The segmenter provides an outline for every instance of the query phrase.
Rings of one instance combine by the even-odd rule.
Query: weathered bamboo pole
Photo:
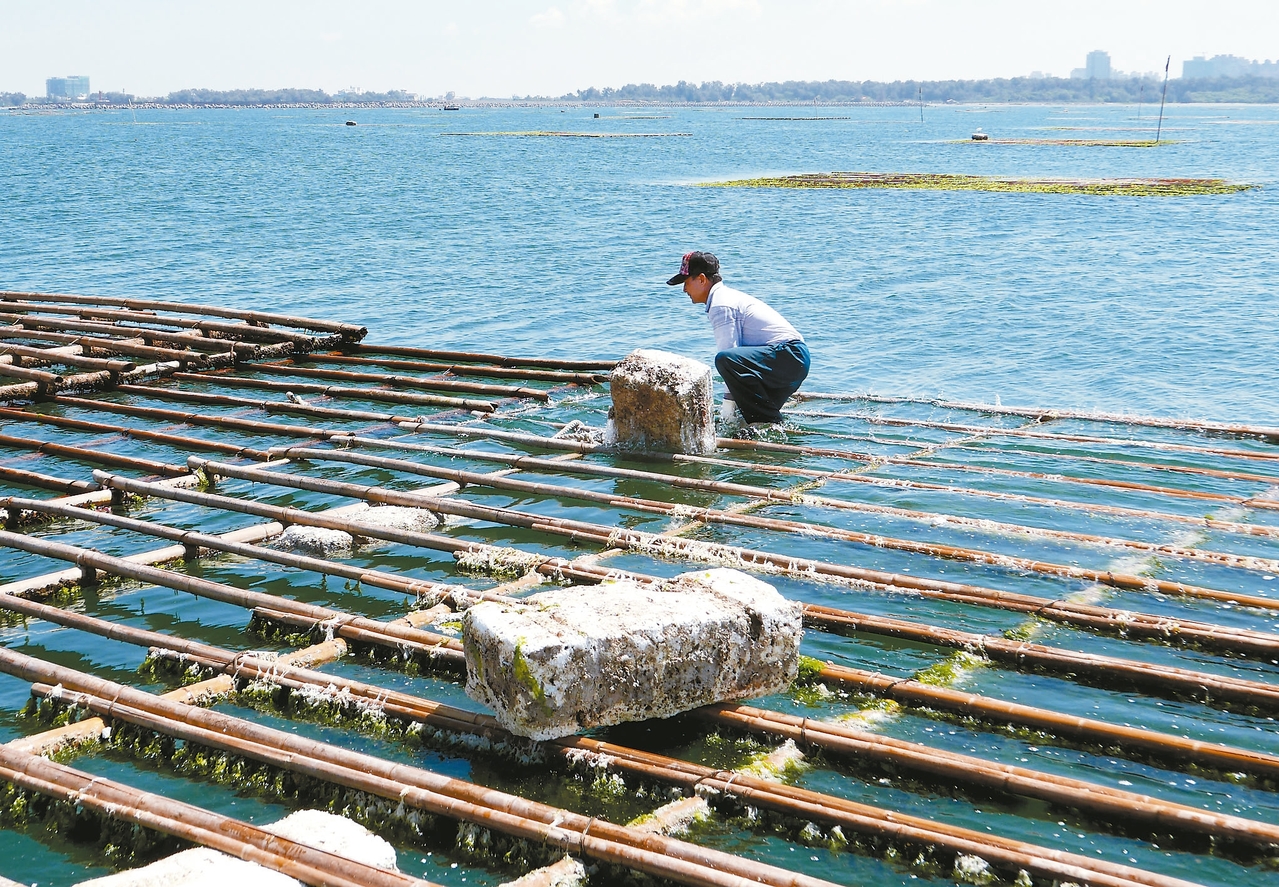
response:
[[[938,845],[954,853],[974,853],[1010,871],[1025,869],[1034,874],[1053,877],[1074,876],[1084,883],[1118,883],[1168,886],[1184,882],[1143,871],[887,811],[875,807],[733,772],[723,771],[584,737],[568,737],[548,742],[569,760],[580,750],[604,757],[609,767],[654,780],[683,787],[690,795],[703,788],[734,796],[750,804],[871,835],[887,836],[917,844]],[[478,735],[495,742],[514,739],[489,717],[383,688],[296,668],[281,670],[276,663],[225,654],[220,667],[242,680],[262,680],[292,689],[326,689],[339,686],[346,693],[380,707],[387,714],[448,731]],[[32,691],[47,696],[49,687],[37,684]],[[92,697],[83,697],[90,704],[96,704]]]
[[[57,373],[10,364],[0,364],[0,376],[15,378],[38,383],[44,390],[55,390],[61,387],[63,383],[63,377]]]
[[[1270,780],[1279,779],[1279,756],[1256,751],[1080,717],[877,673],[826,663],[820,675],[821,680],[860,693],[865,693],[932,710],[952,712],[961,716],[1033,729],[1064,739],[1078,741],[1107,748],[1117,747],[1131,754],[1153,755],[1164,761],[1182,765],[1188,762],[1228,773],[1242,772]]]
[[[117,297],[17,292],[0,292],[0,300],[19,300],[97,306],[113,306],[142,311],[166,311],[174,313],[201,315],[241,320],[253,323],[263,323],[340,334],[349,341],[358,342],[367,332],[366,328],[353,324],[258,311],[235,309],[201,304]]]
[[[93,776],[33,754],[0,745],[0,779],[27,790],[186,841],[221,851],[317,887],[430,887],[429,883],[394,871],[371,866],[272,834],[247,823],[155,794],[134,789],[99,776]]]
[[[1025,536],[1081,542],[1107,548],[1118,547],[1246,569],[1279,572],[1279,561],[1229,553],[1030,526],[809,495],[751,485],[712,481],[633,469],[625,469],[582,462],[563,463],[527,456],[447,448],[351,435],[329,438],[336,445],[412,451],[504,464],[526,470],[547,470],[564,473],[643,480],[666,486],[783,502],[901,517],[934,525],[940,523],[1015,536]],[[276,447],[271,451],[288,458],[349,462],[437,476],[440,469],[404,460],[369,461],[358,454],[291,447]],[[700,509],[696,512],[712,522],[747,522],[740,525],[764,526],[751,516]],[[867,541],[817,524],[805,523],[790,529],[806,533],[814,532],[851,541]],[[630,500],[644,510],[680,507],[671,504],[618,496],[608,501]],[[890,548],[898,547],[900,541],[875,534],[869,544]],[[572,495],[604,501],[599,494],[577,490],[567,491],[553,495]],[[493,484],[520,483],[494,479]],[[466,484],[487,485],[477,481],[465,480]],[[1003,558],[991,552],[990,558]]]
[[[507,366],[498,367],[456,363],[444,363],[394,358],[360,357],[336,352],[314,353],[299,355],[293,359],[348,365],[365,366],[375,365],[395,367],[404,370],[445,373],[468,376],[549,381],[568,384],[595,385],[607,380],[607,375],[545,369],[518,368]]]
[[[506,398],[529,398],[544,401],[550,400],[548,390],[524,387],[382,373],[369,373],[280,364],[259,363],[254,365],[253,371],[266,374],[362,383],[372,383],[397,387],[408,387],[432,390],[483,394]]]
[[[988,653],[993,660],[1017,667],[1027,667],[1070,676],[1084,671],[1093,683],[1118,682],[1126,687],[1135,682],[1146,689],[1192,695],[1207,692],[1211,699],[1225,699],[1242,705],[1279,705],[1279,686],[1205,674],[1178,668],[1151,665],[1113,657],[1096,656],[971,633],[931,627],[847,611],[805,605],[807,623],[826,630],[853,630]],[[489,546],[434,535],[359,526],[349,530],[352,522],[190,490],[172,489],[95,471],[94,477],[104,486],[129,492],[244,512],[286,523],[318,526],[438,550],[481,550]],[[563,535],[604,546],[624,544],[626,537],[639,534],[606,534],[564,529],[535,519],[512,524]],[[613,574],[605,568],[575,566],[550,557],[535,568],[541,573],[597,582]],[[635,547],[648,552],[657,543],[679,544],[683,541],[648,535]],[[741,555],[744,550],[698,543],[712,550]],[[761,562],[748,554],[741,563],[744,568],[759,567]],[[424,507],[429,497],[417,497],[411,507]],[[790,568],[807,569],[801,562],[788,561]],[[656,581],[652,578],[630,574],[641,580]],[[407,499],[389,504],[410,504]]]
[[[1243,523],[1090,502],[1082,502],[904,479],[874,477],[862,474],[821,471],[712,457],[664,453],[648,453],[632,457],[653,460],[715,465],[836,482],[853,483],[890,489],[932,491],[1109,515],[1170,522],[1231,533],[1279,538],[1279,527]],[[586,454],[606,450],[604,446],[519,432],[469,426],[454,426],[414,421],[401,422],[399,426],[409,431],[465,437],[493,439],[526,446]]]
[[[133,362],[127,361],[94,358],[76,354],[68,354],[62,349],[53,350],[37,348],[13,344],[0,345],[0,355],[8,355],[35,360],[45,363],[89,370],[123,373],[132,371],[137,368]]]
[[[147,459],[113,454],[76,446],[60,444],[50,441],[18,437],[0,433],[0,446],[4,446],[32,451],[45,454],[64,456],[71,459],[97,464],[138,469],[153,474],[174,477],[186,475],[188,471],[184,466]]]
[[[504,367],[536,367],[580,371],[609,371],[617,365],[617,360],[565,360],[549,358],[525,358],[479,353],[427,349],[412,347],[360,344],[348,350],[358,354],[383,354],[408,357],[493,365]]]
[[[325,344],[314,336],[287,330],[269,328],[246,323],[230,324],[198,320],[162,317],[152,313],[102,308],[90,308],[4,300],[0,305],[27,315],[36,314],[71,315],[89,322],[100,320],[110,321],[109,325],[125,330],[136,330],[145,335],[156,331],[143,327],[134,327],[126,324],[138,323],[197,331],[207,337],[210,332],[226,336],[220,341],[231,342],[254,341],[277,345],[286,343],[304,349],[309,349]],[[169,341],[175,341],[174,336],[185,339],[190,337],[161,330]]]
[[[219,536],[169,526],[56,502],[10,497],[0,500],[0,506],[10,513],[28,511],[128,530],[182,544],[192,550],[206,549],[342,578],[415,596],[469,592],[465,587],[418,580],[382,571],[226,539]]]
[[[260,354],[259,346],[227,340],[217,340],[182,334],[122,325],[21,314],[11,314],[0,312],[0,320],[32,330],[57,332],[66,331],[139,340],[153,348],[155,342],[165,343],[163,349],[182,354],[184,350],[192,353],[203,352],[208,360],[220,359],[225,362],[234,362],[237,356],[254,357]],[[169,346],[182,346],[178,351]]]
[[[177,361],[183,365],[192,364],[199,366],[211,365],[212,356],[198,351],[164,348],[139,344],[135,340],[115,339],[84,335],[76,335],[51,331],[5,327],[0,329],[0,339],[13,339],[54,342],[65,345],[78,345],[91,351],[140,357],[155,361]]]
[[[171,410],[163,408],[138,406],[60,395],[54,399],[56,403],[88,410],[151,419],[246,432],[252,434],[270,434],[310,439],[326,437],[335,432],[328,429],[317,429],[306,426],[264,422],[230,416],[209,415]]]
[[[238,388],[253,388],[266,390],[321,394],[329,397],[420,405],[451,407],[469,411],[492,412],[496,407],[489,401],[396,391],[378,388],[356,388],[300,382],[280,382],[236,376],[175,373],[172,378],[182,381],[196,381],[208,384]]]
[[[1068,419],[1181,430],[1189,430],[1236,436],[1256,437],[1272,442],[1279,442],[1279,429],[1262,426],[1187,419],[1182,420],[1114,413],[1052,409],[1025,408],[924,398],[857,394],[853,395],[807,392],[800,392],[793,396],[799,401],[828,400],[926,404],[938,408],[992,414],[1021,416],[1041,421]]]
[[[256,408],[271,413],[305,415],[351,421],[364,421],[393,423],[409,419],[391,414],[365,410],[355,410],[320,406],[303,402],[265,400],[147,385],[118,385],[115,390],[127,393],[136,394],[152,399],[224,406]]]
[[[65,428],[101,433],[111,433],[142,440],[148,440],[186,450],[216,452],[263,461],[273,458],[265,451],[217,441],[212,441],[137,428],[107,424],[98,422],[30,412],[22,410],[0,407],[0,418],[16,421],[25,421]]]
[[[395,801],[448,818],[472,822],[506,834],[573,850],[603,861],[613,862],[688,884],[739,887],[757,883],[789,887],[835,887],[827,882],[710,849],[617,825],[383,759],[335,747],[215,712],[156,697],[0,648],[0,665],[6,672],[33,682],[62,684],[73,692],[85,694],[85,701],[100,713],[162,733]]]
[[[768,442],[720,438],[717,447],[826,457],[864,463],[872,470],[888,465],[898,465],[940,471],[951,471],[1028,479],[1056,483],[1065,483],[1127,491],[1151,493],[1168,497],[1243,505],[1252,503],[1252,497],[1247,497],[1175,488],[1128,481],[1084,477],[1054,473],[1029,471],[959,463],[930,462],[924,459],[912,457],[878,456],[834,449]]]
[[[22,469],[0,466],[0,481],[34,487],[69,494],[94,491],[96,485],[80,480],[67,479]]]
[[[922,587],[942,590],[946,583],[773,553],[700,542],[693,544],[663,537],[659,542],[641,542],[649,535],[600,524],[537,516],[509,509],[491,508],[457,500],[447,500],[415,493],[402,493],[380,487],[313,478],[209,461],[194,455],[188,458],[188,468],[212,474],[388,504],[400,504],[527,528],[550,529],[578,537],[582,535],[608,539],[633,537],[633,542],[658,551],[694,550],[699,546],[751,562],[834,577],[912,588]],[[961,556],[961,550],[948,546],[920,546],[917,551],[939,557],[949,556],[986,564],[1033,571],[1064,578],[1085,580],[1124,589],[1218,600],[1270,609],[1279,608],[1279,601],[1199,586],[1110,571],[1059,565],[1008,556],[979,553]],[[622,502],[620,498],[610,497],[609,501]],[[962,586],[952,586],[953,590],[962,591]]]
[[[98,552],[44,539],[37,539],[6,531],[0,531],[0,545],[75,564],[85,571],[93,570],[250,609],[262,607],[305,617],[317,626],[332,627],[335,635],[368,642],[375,638],[392,647],[396,646],[432,659],[453,663],[462,659],[461,645],[456,640],[419,629],[398,626],[280,597],[238,588],[145,565]]]
[[[930,428],[962,434],[1042,440],[1055,444],[1085,443],[1182,453],[1271,462],[1279,461],[1279,453],[1250,452],[1231,448],[1210,447],[1128,437],[1124,438],[1038,430],[1041,426],[1034,421],[1018,427],[987,426],[919,419],[903,419],[867,413],[835,413],[816,410],[786,410],[791,415],[859,421],[872,425],[902,428]],[[821,433],[820,429],[814,429],[814,433]]]
[[[280,351],[278,347],[263,349],[259,345],[242,341],[235,337],[209,337],[211,331],[199,328],[200,321],[191,321],[189,326],[181,327],[192,331],[183,333],[153,328],[157,326],[183,326],[176,323],[165,324],[163,320],[151,315],[101,309],[97,311],[67,307],[47,307],[22,303],[0,303],[3,306],[26,312],[18,315],[0,314],[0,317],[17,318],[12,321],[28,327],[54,330],[63,329],[140,339],[186,346],[194,350],[223,354],[232,351],[241,358],[252,358]],[[240,324],[245,330],[256,331],[256,339],[272,346],[286,345],[289,352],[304,342],[304,347],[313,347],[316,339],[302,334],[279,332]],[[50,318],[48,314],[76,316],[76,321]],[[154,326],[134,326],[125,321],[140,321]]]

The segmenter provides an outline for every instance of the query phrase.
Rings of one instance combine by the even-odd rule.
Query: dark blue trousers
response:
[[[793,393],[797,391],[808,374],[811,361],[809,348],[801,340],[768,346],[745,346],[718,352],[714,363],[746,423],[765,422],[781,422],[780,408]]]

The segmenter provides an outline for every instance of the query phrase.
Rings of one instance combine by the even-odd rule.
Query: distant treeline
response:
[[[26,99],[25,93],[17,92],[0,92],[0,107],[6,107],[19,106],[25,103]]]
[[[394,90],[384,93],[369,92],[329,94],[321,90],[288,88],[271,90],[257,89],[223,90],[189,89],[175,91],[160,99],[151,101],[161,104],[261,105],[298,104],[320,104],[354,102],[365,103],[390,102],[410,102],[415,100],[415,96],[402,90]]]
[[[683,81],[673,85],[631,84],[618,88],[591,88],[562,96],[560,100],[588,102],[725,103],[874,102],[916,102],[922,93],[925,102],[1109,102],[1126,103],[1159,98],[1163,83],[1157,78],[1115,79],[1111,80],[1019,77],[981,80],[914,81],[792,81],[752,84],[711,81],[699,85]],[[1168,81],[1168,100],[1172,102],[1279,102],[1279,79],[1256,77],[1179,80]]]

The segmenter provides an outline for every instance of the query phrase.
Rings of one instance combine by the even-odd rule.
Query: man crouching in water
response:
[[[719,261],[712,253],[696,251],[684,255],[679,273],[668,280],[668,285],[683,284],[683,289],[694,304],[704,304],[719,348],[714,363],[729,390],[721,410],[721,418],[732,419],[733,405],[747,424],[782,422],[780,409],[807,377],[811,361],[809,350],[801,334],[775,310],[759,300],[724,284],[719,269]]]

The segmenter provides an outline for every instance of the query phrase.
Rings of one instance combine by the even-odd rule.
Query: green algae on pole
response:
[[[701,187],[783,188],[802,189],[894,189],[994,191],[998,192],[1149,196],[1169,196],[1225,194],[1252,189],[1259,186],[1214,178],[1172,178],[1150,179],[1135,178],[1087,179],[1004,177],[938,173],[830,172],[701,183]]]

